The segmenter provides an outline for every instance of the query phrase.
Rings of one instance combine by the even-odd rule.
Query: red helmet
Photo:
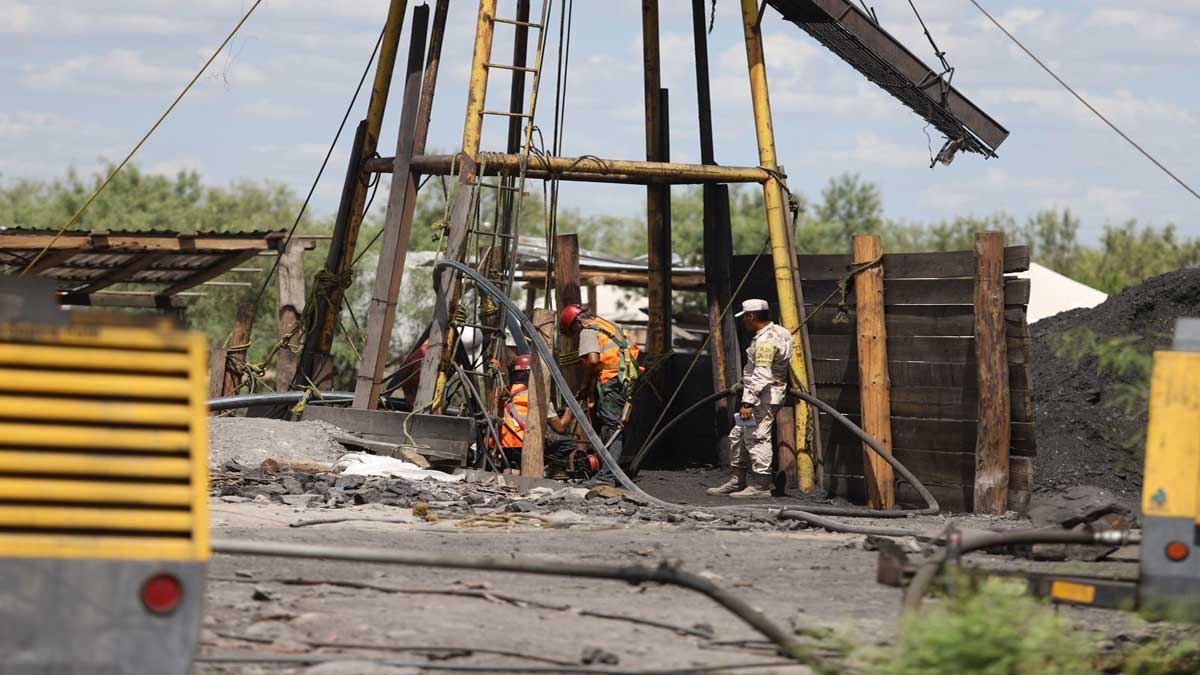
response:
[[[527,371],[531,370],[532,358],[530,355],[517,355],[511,363],[510,370],[513,371]]]
[[[561,331],[569,331],[579,316],[585,312],[586,308],[578,304],[572,304],[563,308],[560,314],[560,319],[559,323]]]

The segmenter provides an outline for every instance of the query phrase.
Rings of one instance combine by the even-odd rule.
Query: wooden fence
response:
[[[952,252],[883,254],[882,259],[887,360],[890,389],[892,444],[894,455],[926,485],[947,511],[971,511],[974,503],[979,392],[975,349],[976,252]],[[853,279],[848,280],[844,299],[838,289],[838,281],[846,278],[850,255],[799,255],[797,263],[806,305],[817,395],[858,423],[861,410],[856,338],[857,327]],[[1008,508],[1021,511],[1027,506],[1032,480],[1032,458],[1035,453],[1030,376],[1026,366],[1030,338],[1025,315],[1031,288],[1028,280],[1005,276],[1003,289],[1011,426]],[[824,454],[819,460],[828,491],[860,503],[866,498],[862,443],[823,414],[819,420]],[[760,257],[736,301],[756,297],[775,303],[776,297],[770,257]],[[1029,247],[1013,246],[1004,249],[1003,272],[1012,273],[1029,269]],[[899,504],[918,503],[916,492],[896,477],[895,494]],[[739,281],[754,262],[754,256],[735,256],[733,279]],[[819,303],[833,295],[827,304],[817,309]]]

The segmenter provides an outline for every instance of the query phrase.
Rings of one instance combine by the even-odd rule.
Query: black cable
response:
[[[386,30],[386,26],[380,33],[369,60],[364,69],[357,87],[347,108],[305,199],[285,240],[282,248],[285,249],[290,244],[332,155],[348,120],[380,48]],[[276,256],[275,260],[264,279],[256,296],[253,304],[257,308],[272,277],[276,272],[280,262],[280,256]]]
[[[749,662],[745,663],[684,668],[672,668],[665,670],[576,665],[554,665],[460,664],[421,662],[407,662],[384,659],[370,659],[327,655],[200,654],[194,660],[200,663],[282,664],[310,665],[347,662],[364,663],[417,670],[499,673],[572,673],[584,675],[701,675],[732,670],[789,667],[798,665],[793,661]]]
[[[1199,200],[1200,194],[1171,171],[1126,134],[1095,108],[1052,70],[1046,64],[1011,33],[995,18],[975,0],[969,0],[975,7],[1060,85],[1070,93],[1091,112],[1177,183]]]

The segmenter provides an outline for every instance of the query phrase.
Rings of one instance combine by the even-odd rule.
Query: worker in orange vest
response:
[[[584,391],[595,387],[595,403],[593,425],[601,438],[607,443],[612,456],[619,461],[623,449],[620,435],[627,417],[627,408],[634,384],[641,372],[637,362],[639,351],[624,329],[612,322],[602,318],[577,303],[564,307],[559,316],[560,328],[566,334],[579,336],[579,355],[585,366]],[[606,466],[597,477],[598,481],[613,482],[613,476]]]
[[[498,429],[501,451],[510,466],[519,468],[529,409],[529,382],[532,360],[531,355],[517,355],[511,363],[509,373],[509,387],[507,400],[503,401],[497,415],[500,419],[500,425]],[[570,411],[566,409],[561,415],[551,412],[547,420],[548,428],[560,434],[567,434],[573,421],[573,417]],[[547,445],[547,455],[553,455],[559,451],[561,446],[565,447],[571,444],[558,442]]]

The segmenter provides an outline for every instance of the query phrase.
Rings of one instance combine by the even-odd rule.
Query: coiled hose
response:
[[[585,411],[576,398],[556,362],[554,355],[530,320],[521,313],[520,309],[485,277],[462,263],[452,260],[441,260],[435,264],[435,269],[449,267],[472,279],[479,289],[489,294],[506,308],[511,315],[520,322],[529,341],[548,371],[589,442],[622,487],[654,505],[673,510],[693,507],[670,503],[648,494],[632,481],[609,452],[604,442],[588,421]],[[785,509],[779,514],[781,518],[802,520],[821,527],[835,526],[842,531],[852,531],[868,534],[884,534],[888,536],[906,536],[914,533],[897,530],[880,531],[876,528],[856,528],[822,518],[821,515],[837,515],[857,517],[906,517],[910,515],[933,515],[939,512],[940,508],[933,496],[899,461],[883,450],[873,438],[830,405],[804,392],[793,390],[793,394],[826,412],[846,426],[886,461],[912,485],[927,503],[926,509],[886,512],[815,505]],[[714,507],[723,510],[757,510],[763,507],[747,506]],[[731,390],[717,393],[727,396],[732,394]]]

